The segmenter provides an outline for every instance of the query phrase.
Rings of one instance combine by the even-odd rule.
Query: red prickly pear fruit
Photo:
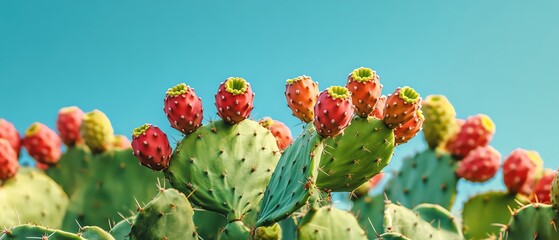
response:
[[[455,121],[455,131],[452,133],[447,141],[444,146],[444,150],[448,151],[446,152],[451,152],[452,145],[453,145],[457,138],[460,130],[465,123],[465,120],[456,118]]]
[[[283,123],[277,120],[274,120],[268,117],[266,117],[260,120],[259,119],[260,126],[261,125],[266,128],[273,134],[276,139],[277,144],[280,150],[282,151],[286,148],[293,142],[293,138],[290,129]]]
[[[80,127],[84,116],[84,112],[79,108],[74,106],[62,108],[59,112],[58,117],[56,123],[57,129],[62,142],[68,146],[73,146],[77,143],[84,142],[80,134]]]
[[[495,175],[499,168],[501,163],[501,154],[491,146],[486,146],[482,147],[479,147],[470,152],[459,164],[457,171],[458,176],[472,182],[484,182],[490,179]]]
[[[0,181],[6,180],[16,175],[19,168],[18,157],[16,153],[8,141],[4,139],[0,139]]]
[[[313,123],[319,135],[326,138],[330,137],[334,137],[342,133],[345,128],[350,124],[354,111],[352,104],[350,93],[347,88],[339,86],[331,86],[320,94],[316,104],[314,107],[314,119]]]
[[[19,134],[13,124],[4,119],[0,118],[0,139],[5,139],[10,145],[16,154],[17,155],[19,156],[21,145],[21,139]]]
[[[137,157],[141,164],[153,170],[159,171],[167,168],[172,154],[172,149],[170,145],[166,134],[157,127],[150,124],[146,124],[134,129],[132,135],[132,146],[134,155]]]
[[[355,113],[359,116],[365,118],[369,116],[373,110],[381,94],[382,90],[382,84],[380,84],[379,77],[376,72],[369,68],[362,67],[354,70],[349,74],[347,83],[346,87],[351,93],[352,102],[355,108]]]
[[[218,115],[225,121],[231,124],[235,124],[244,120],[249,117],[253,108],[254,94],[249,83],[245,79],[236,77],[230,77],[224,82],[220,84],[217,94],[215,95],[216,105],[218,111]]]
[[[45,164],[52,165],[58,162],[62,154],[61,149],[61,139],[54,131],[43,124],[38,122],[33,124],[26,130],[24,139],[23,140],[23,144],[30,156],[38,162]]]
[[[164,100],[164,111],[172,127],[185,134],[191,133],[201,126],[203,118],[203,108],[201,100],[196,94],[193,88],[189,87],[185,83],[181,83],[167,90],[165,99]]]
[[[495,125],[491,119],[487,115],[479,114],[479,115],[468,117],[464,123],[461,127],[455,139],[452,141],[450,149],[452,154],[460,158],[467,156],[469,152],[478,147],[483,146],[487,146],[491,140],[495,132]]]
[[[369,189],[373,189],[379,184],[382,179],[384,175],[384,173],[380,172],[382,173],[379,173],[371,178],[368,182],[370,187],[369,188]]]
[[[503,174],[504,182],[508,190],[512,193],[520,193],[529,196],[538,180],[541,178],[543,169],[543,161],[538,153],[534,151],[530,151],[522,149],[515,149],[505,160],[503,166]]]
[[[370,115],[380,120],[382,120],[384,115],[384,110],[386,103],[387,97],[383,95],[384,96],[379,97]]]
[[[376,187],[382,179],[384,174],[385,173],[379,173],[357,188],[352,192],[352,197],[355,198],[359,198],[368,194],[368,192]]]
[[[400,126],[394,129],[395,143],[395,145],[399,145],[407,142],[416,136],[419,131],[421,131],[423,123],[425,119],[423,115],[421,110],[417,110],[416,113],[412,119]]]
[[[121,135],[116,135],[114,138],[113,142],[113,146],[115,149],[124,150],[132,148],[130,140],[125,136]]]
[[[44,171],[48,170],[50,167],[50,165],[38,162],[36,162],[35,167]]]
[[[407,86],[402,88],[397,88],[392,94],[388,95],[386,102],[384,111],[383,122],[390,128],[395,128],[400,126],[407,122],[413,118],[416,112],[420,107],[421,99],[420,95],[412,88]]]
[[[285,94],[288,106],[291,110],[293,115],[301,120],[306,123],[313,121],[314,115],[314,107],[316,102],[318,98],[319,93],[318,84],[311,79],[311,77],[305,76],[299,76],[299,77],[287,80]]]
[[[551,202],[551,190],[553,181],[557,172],[551,169],[545,169],[542,177],[535,186],[533,191],[531,195],[531,202],[537,202],[546,204],[550,204]]]

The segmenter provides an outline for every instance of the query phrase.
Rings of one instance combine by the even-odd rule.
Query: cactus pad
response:
[[[100,228],[98,227],[84,227],[76,234],[48,228],[40,226],[27,224],[23,225],[20,225],[10,229],[4,230],[3,234],[0,234],[0,240],[15,240],[38,239],[45,239],[68,240],[116,240],[112,236]]]
[[[513,216],[510,221],[501,234],[505,240],[524,239],[559,239],[559,230],[557,226],[559,222],[559,212],[550,205],[536,203],[534,204],[527,205],[513,212]]]
[[[331,206],[326,206],[318,209],[311,209],[300,222],[297,233],[299,240],[342,239],[367,239],[365,232],[359,225],[356,219],[351,213],[337,209]]]
[[[360,225],[366,232],[369,239],[374,239],[377,237],[377,233],[380,234],[384,232],[383,224],[384,220],[385,199],[383,195],[372,196],[365,196],[355,200],[353,206],[352,211],[355,215]]]

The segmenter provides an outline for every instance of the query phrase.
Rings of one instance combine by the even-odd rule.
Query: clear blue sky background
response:
[[[270,116],[285,122],[297,134],[299,124],[286,106],[283,93],[285,80],[303,74],[312,76],[323,90],[329,85],[344,85],[347,74],[356,67],[365,66],[377,70],[387,94],[399,86],[410,85],[423,95],[444,94],[453,102],[460,118],[483,112],[490,115],[497,124],[497,133],[492,144],[505,155],[518,147],[540,151],[548,167],[556,169],[559,165],[558,129],[554,122],[558,119],[557,71],[559,67],[559,1],[353,1],[349,3],[300,1],[285,1],[281,4],[270,1],[213,1],[209,3],[180,1],[30,1],[0,0],[0,117],[8,119],[22,132],[33,122],[39,121],[53,127],[58,109],[65,106],[76,105],[87,111],[99,108],[110,117],[117,133],[129,135],[134,127],[149,121],[163,127],[172,137],[179,138],[180,134],[170,129],[162,110],[163,97],[167,88],[179,82],[187,82],[203,98],[206,118],[216,118],[213,97],[219,83],[229,76],[241,76],[250,81],[256,94],[254,117]],[[400,147],[391,165],[392,169],[398,166],[401,158],[426,147],[420,138]],[[461,199],[474,192],[490,188],[502,188],[498,177],[492,184],[483,186],[461,183]]]

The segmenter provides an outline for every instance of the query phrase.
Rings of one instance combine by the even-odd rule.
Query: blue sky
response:
[[[559,165],[559,150],[556,139],[559,131],[553,123],[559,116],[556,106],[559,102],[556,92],[559,63],[559,1],[352,1],[348,4],[335,1],[284,1],[280,3],[269,1],[207,1],[28,1],[0,0],[0,65],[1,101],[0,117],[8,119],[22,132],[33,122],[39,121],[53,127],[58,109],[65,106],[76,105],[87,111],[99,108],[110,117],[117,133],[129,135],[134,127],[147,122],[159,125],[176,139],[181,135],[170,128],[162,110],[164,94],[167,88],[182,81],[194,87],[203,100],[206,118],[216,118],[213,96],[220,82],[230,76],[244,77],[250,82],[256,95],[254,117],[270,116],[284,122],[298,134],[298,123],[286,106],[283,94],[285,80],[303,74],[313,77],[322,90],[331,85],[344,85],[348,72],[360,66],[372,67],[381,77],[385,95],[399,86],[411,85],[423,95],[443,94],[450,98],[461,118],[480,113],[488,114],[496,123],[497,131],[492,145],[506,156],[517,147],[540,151],[547,167],[556,169]],[[420,138],[400,147],[391,167],[397,167],[400,158],[426,147]],[[488,186],[464,184],[462,197],[480,189],[499,188],[500,178]]]

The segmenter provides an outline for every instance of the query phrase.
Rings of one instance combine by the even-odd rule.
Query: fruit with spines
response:
[[[379,97],[370,115],[380,120],[382,120],[384,115],[384,110],[386,103],[387,97],[383,95],[384,96]]]
[[[19,134],[17,130],[12,123],[11,123],[4,119],[0,118],[0,139],[4,139],[8,141],[10,145],[16,154],[17,155],[19,156],[20,150],[22,143],[22,141]]]
[[[123,135],[117,135],[114,138],[113,143],[113,147],[114,149],[123,150],[132,148],[130,140],[125,136]]]
[[[451,153],[461,159],[468,155],[469,152],[479,147],[487,146],[491,140],[495,132],[495,125],[492,120],[488,116],[483,114],[468,117],[464,123],[461,127],[456,137],[452,142],[451,149],[450,148]]]
[[[81,143],[83,140],[80,134],[80,127],[84,116],[84,112],[79,108],[75,106],[71,106],[69,107],[65,107],[59,110],[58,117],[56,122],[56,126],[60,137],[63,143],[68,146],[73,146],[77,143]]]
[[[59,159],[62,153],[61,150],[61,141],[59,136],[52,130],[43,124],[38,122],[34,123],[26,130],[24,139],[23,140],[23,144],[26,149],[31,157],[37,161],[42,163],[51,165],[56,163]]]
[[[360,227],[355,217],[351,213],[335,208],[332,206],[325,206],[317,209],[313,207],[304,217],[299,224],[297,234],[299,240],[305,240],[338,239],[367,239],[365,231]]]
[[[370,115],[374,108],[378,100],[381,95],[382,89],[382,84],[380,84],[379,76],[370,68],[361,67],[354,70],[349,74],[347,82],[346,87],[351,93],[352,102],[355,108],[355,112],[358,116],[366,118]]]
[[[277,120],[274,120],[268,117],[266,117],[260,120],[259,119],[260,126],[261,125],[266,128],[273,134],[276,139],[276,142],[280,150],[282,151],[293,142],[293,138],[291,132],[291,130],[283,123]]]
[[[85,114],[80,128],[80,132],[85,141],[85,144],[94,152],[103,152],[108,150],[112,148],[114,139],[114,131],[110,121],[106,115],[102,112],[96,109],[91,112]]]
[[[345,128],[350,124],[354,111],[352,104],[351,95],[347,88],[339,86],[331,86],[320,94],[316,104],[314,107],[314,119],[313,123],[319,135],[326,138],[330,137],[334,137],[342,133]]]
[[[535,186],[533,191],[529,199],[533,202],[537,202],[546,204],[550,204],[551,203],[550,196],[551,198],[551,194],[552,184],[554,179],[557,172],[551,169],[545,169],[542,177]]]
[[[6,180],[15,176],[19,168],[18,158],[16,153],[8,141],[4,139],[0,139],[0,182]]]
[[[166,134],[156,126],[149,124],[145,124],[134,129],[132,135],[132,148],[135,156],[137,157],[141,164],[153,170],[158,171],[165,169],[169,166],[169,162],[171,158],[172,150]]]
[[[386,102],[384,111],[383,122],[390,128],[395,128],[400,126],[412,119],[420,107],[421,98],[419,94],[412,88],[407,86],[402,88],[397,88],[392,94],[388,95]]]
[[[539,154],[535,151],[530,151],[518,148],[514,150],[505,160],[503,166],[503,174],[504,182],[508,190],[512,193],[520,193],[528,196],[532,192],[535,185],[541,177],[543,169],[543,162]]]
[[[193,88],[190,87],[184,83],[180,83],[173,87],[168,89],[164,101],[164,111],[172,127],[185,134],[190,134],[199,127],[200,127],[203,119],[203,109],[201,99],[196,94]]]
[[[446,143],[458,130],[455,118],[456,118],[456,113],[454,108],[447,98],[442,95],[428,95],[422,103],[422,110],[426,120],[423,126],[423,132],[427,143],[430,148],[434,149],[440,146],[444,146]]]
[[[249,83],[245,79],[237,77],[230,77],[224,82],[220,84],[217,94],[215,96],[215,103],[218,111],[218,115],[225,121],[231,124],[236,124],[248,118],[254,107],[253,103],[254,99],[254,94]]]
[[[421,131],[422,127],[423,124],[425,119],[422,113],[421,109],[420,109],[418,110],[417,110],[412,119],[402,125],[397,127],[394,129],[395,143],[396,146],[407,142],[416,136],[419,131]]]
[[[461,161],[460,160],[459,166],[456,172],[458,176],[472,182],[484,182],[492,178],[497,172],[500,166],[501,160],[501,154],[496,150],[492,147],[488,145],[489,146],[479,147],[473,150]]]
[[[291,110],[293,115],[301,120],[306,123],[313,121],[314,117],[314,107],[318,98],[319,93],[318,84],[311,79],[311,77],[305,76],[299,76],[299,77],[287,80],[285,94],[288,106]]]

